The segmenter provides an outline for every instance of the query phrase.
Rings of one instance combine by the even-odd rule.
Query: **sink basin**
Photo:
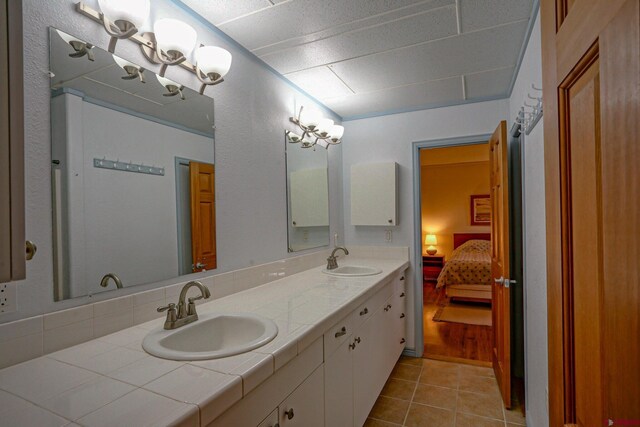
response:
[[[345,265],[332,270],[323,269],[323,273],[336,276],[353,277],[364,276],[368,276],[380,274],[382,271],[382,269],[365,266],[361,266]]]
[[[142,345],[145,351],[157,357],[173,360],[206,360],[226,357],[247,352],[266,344],[275,338],[278,332],[276,324],[271,320],[257,315],[246,313],[212,313],[199,316],[197,321],[173,330],[165,330],[161,327],[150,332],[144,339]]]

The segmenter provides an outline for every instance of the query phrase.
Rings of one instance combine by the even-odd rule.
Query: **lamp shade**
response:
[[[226,50],[222,48],[214,46],[204,46],[196,49],[195,54],[196,66],[206,75],[213,73],[220,75],[220,77],[224,77],[228,72],[230,68],[232,60],[232,55]]]
[[[150,12],[150,0],[98,0],[99,7],[106,18],[111,22],[122,21],[128,22],[139,29],[144,24],[148,17]]]
[[[87,43],[79,39],[61,31],[56,29],[57,34],[62,38],[62,40],[69,44],[73,42],[85,43],[86,44]]]
[[[319,121],[318,128],[319,132],[322,133],[326,133],[327,135],[331,135],[331,130],[333,129],[334,121],[330,119],[324,118],[323,118]]]
[[[340,125],[333,125],[331,130],[329,133],[333,139],[337,140],[341,139],[344,133],[344,127]]]
[[[425,237],[425,245],[437,245],[437,240],[436,235],[431,234],[427,234]]]
[[[323,118],[321,114],[317,109],[313,108],[309,108],[307,109],[303,109],[301,115],[300,120],[303,125],[307,127],[315,129]]]
[[[181,21],[174,19],[167,18],[158,20],[154,25],[154,32],[156,39],[158,49],[165,53],[178,52],[186,56],[190,54],[196,43],[197,35],[195,30],[189,25]]]
[[[157,79],[165,88],[169,86],[172,86],[181,87],[181,85],[172,80],[166,78],[159,75],[156,75]]]
[[[113,58],[117,65],[123,69],[127,66],[130,66],[135,68],[136,69],[140,69],[140,66],[139,66],[121,58],[113,54]]]

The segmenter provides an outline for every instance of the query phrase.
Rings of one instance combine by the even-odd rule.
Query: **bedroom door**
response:
[[[214,165],[204,163],[190,162],[191,212],[192,250],[193,272],[199,272],[205,270],[211,270],[217,268],[216,245],[216,223],[215,200],[215,169]]]
[[[502,120],[489,141],[490,157],[491,218],[491,238],[492,316],[493,334],[492,363],[505,407],[509,408],[511,404],[511,347],[510,338],[511,334],[510,297],[510,286],[513,282],[510,277],[509,254],[509,201],[507,153],[507,122]]]

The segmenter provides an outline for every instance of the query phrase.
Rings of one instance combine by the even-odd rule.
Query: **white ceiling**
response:
[[[349,118],[507,97],[527,35],[535,0],[214,0],[180,0],[186,5],[249,50],[291,81],[343,117]]]

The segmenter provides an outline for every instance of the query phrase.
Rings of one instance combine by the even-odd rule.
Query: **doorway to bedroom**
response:
[[[464,361],[490,366],[492,360],[491,255],[490,236],[491,226],[489,145],[485,142],[467,145],[420,149],[420,184],[422,264],[424,357],[443,360]]]

